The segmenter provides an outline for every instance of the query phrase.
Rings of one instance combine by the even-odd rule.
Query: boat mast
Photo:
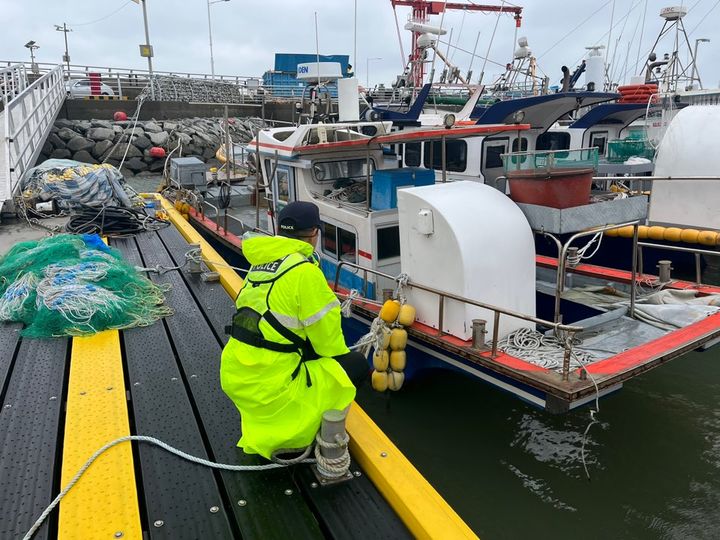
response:
[[[410,68],[409,79],[410,85],[417,89],[423,86],[425,75],[425,56],[426,48],[420,38],[425,35],[420,26],[413,28],[412,23],[419,25],[426,24],[430,15],[442,14],[447,10],[455,10],[476,11],[486,13],[512,13],[516,22],[516,27],[520,27],[522,18],[522,7],[504,4],[500,6],[455,2],[443,2],[424,0],[390,0],[394,10],[398,6],[411,8],[412,12],[406,29],[412,29],[412,42],[409,63]],[[423,41],[427,42],[427,38]]]

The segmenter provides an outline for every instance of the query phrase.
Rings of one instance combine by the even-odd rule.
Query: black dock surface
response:
[[[354,480],[333,486],[319,487],[309,465],[262,472],[223,472],[192,463],[146,443],[133,443],[130,474],[136,488],[136,498],[128,497],[128,505],[136,504],[140,535],[118,529],[108,537],[185,539],[206,538],[272,539],[277,538],[411,538],[409,531],[361,469],[353,462]],[[240,415],[219,386],[220,353],[227,338],[222,331],[234,310],[233,302],[220,283],[209,283],[183,269],[148,275],[157,284],[168,284],[167,303],[176,313],[152,325],[119,332],[119,352],[126,399],[119,401],[125,404],[130,434],[153,436],[194,456],[231,464],[258,464],[265,461],[245,454],[234,445],[240,437]],[[75,471],[61,471],[69,429],[92,430],[92,422],[69,422],[69,388],[73,388],[74,345],[84,338],[41,340],[21,339],[18,325],[0,323],[0,538],[21,538]],[[173,226],[161,230],[109,242],[134,264],[145,267],[182,265],[190,246]],[[75,538],[72,526],[94,516],[83,516],[73,521],[63,516],[63,501],[38,532],[34,538]],[[103,442],[81,448],[86,460]],[[109,387],[102,389],[120,396],[122,389]],[[70,501],[71,491],[67,503],[83,507],[82,501]]]

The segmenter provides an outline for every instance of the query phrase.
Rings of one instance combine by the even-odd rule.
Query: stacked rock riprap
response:
[[[217,150],[225,141],[225,133],[222,118],[187,118],[169,121],[138,121],[136,125],[132,120],[119,121],[101,120],[75,120],[57,119],[42,149],[38,163],[50,158],[69,159],[91,164],[108,163],[117,167],[125,156],[122,172],[125,176],[144,173],[157,174],[161,172],[166,159],[152,157],[149,150],[153,147],[162,147],[168,153],[181,144],[183,157],[193,156],[212,164]],[[259,127],[263,127],[263,121],[257,118],[233,118],[229,123],[230,136],[236,144],[250,141]]]

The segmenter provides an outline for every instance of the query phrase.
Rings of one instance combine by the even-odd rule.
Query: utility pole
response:
[[[228,2],[231,0],[207,0],[208,23],[209,35],[210,56],[211,64],[211,75],[214,81],[215,77],[214,58],[213,53],[212,29],[211,22],[211,13],[210,8],[211,4],[222,2]]]
[[[67,24],[64,22],[62,26],[58,25],[54,25],[56,30],[64,33],[65,53],[62,61],[66,63],[67,71],[67,79],[70,80],[70,58],[68,48],[68,41],[67,34],[73,30],[67,27]]]
[[[146,0],[131,0],[136,3],[142,3],[145,37],[145,44],[140,44],[140,53],[142,57],[146,57],[148,61],[148,67],[150,83],[150,87],[151,99],[155,99],[153,79],[153,69],[152,65],[153,49],[150,43],[148,23],[146,4]]]

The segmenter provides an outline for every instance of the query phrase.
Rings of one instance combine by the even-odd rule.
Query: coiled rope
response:
[[[275,463],[260,465],[236,465],[213,462],[196,456],[191,455],[168,444],[154,437],[139,435],[131,435],[118,438],[106,444],[95,452],[83,465],[74,476],[43,512],[24,536],[22,540],[30,540],[51,512],[77,483],[81,477],[98,457],[111,448],[124,442],[134,441],[147,443],[155,445],[185,460],[208,467],[227,471],[242,472],[259,471],[275,469],[286,467],[286,465]],[[304,460],[305,463],[311,463],[315,460]]]
[[[567,262],[572,267],[576,266],[583,260],[591,259],[598,251],[601,245],[603,236],[603,232],[597,232],[581,249],[580,247],[575,255],[567,254]],[[596,241],[597,243],[593,252],[588,255],[586,253]]]
[[[323,440],[319,432],[315,436],[316,443],[315,450],[316,466],[321,475],[331,478],[342,478],[348,471],[351,463],[348,445],[350,439],[348,433],[336,434],[334,443]],[[343,454],[336,458],[328,458],[322,455],[321,448],[330,449],[343,449]]]
[[[529,328],[521,328],[505,337],[499,344],[499,348],[506,353],[544,368],[558,371],[562,369],[565,347],[563,341],[554,336],[548,336]],[[571,359],[571,368],[582,367],[597,360],[594,354],[588,351],[575,352],[571,351],[574,363]],[[577,345],[582,341],[575,339],[572,344]]]

